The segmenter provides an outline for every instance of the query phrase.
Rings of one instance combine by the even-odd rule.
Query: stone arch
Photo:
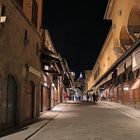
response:
[[[138,39],[139,37],[140,39],[140,5],[135,5],[137,6],[134,6],[131,10],[129,15],[127,28],[128,28],[129,33],[134,41]]]
[[[123,26],[121,29],[119,39],[120,37],[120,42],[121,46],[125,52],[126,51],[131,47],[131,46],[133,42],[132,38],[131,38],[127,29],[126,26]]]

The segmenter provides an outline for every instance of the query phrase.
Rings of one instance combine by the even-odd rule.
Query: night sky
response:
[[[108,0],[74,0],[44,0],[44,9],[43,22],[43,26],[49,30],[53,44],[57,51],[63,57],[67,60],[70,69],[78,74],[80,72],[87,69],[92,69],[93,66],[98,56],[102,46],[104,42],[108,32],[111,25],[110,21],[103,20],[104,14],[106,9],[107,3]]]

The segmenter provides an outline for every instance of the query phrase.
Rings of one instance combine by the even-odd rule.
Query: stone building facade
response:
[[[68,86],[72,86],[72,80],[66,60],[59,55],[56,51],[51,40],[48,30],[42,29],[42,10],[43,0],[0,0],[0,61],[1,59],[0,68],[0,133],[6,130],[11,127],[24,124],[29,122],[33,119],[39,116],[56,105],[62,102],[63,90]],[[68,82],[66,86],[64,82],[66,78]]]
[[[28,13],[26,9],[30,4],[34,5],[30,1],[24,0],[26,1],[10,0],[1,0],[0,7],[1,14],[0,16],[1,20],[5,15],[6,20],[0,23],[0,58],[1,62],[0,67],[0,121],[0,131],[17,124],[21,124],[34,118],[39,116],[39,103],[38,98],[40,91],[41,66],[39,55],[39,51],[41,48],[42,40],[40,34],[39,28],[41,25],[40,19],[34,22],[29,15],[29,14],[33,16],[33,11],[28,11]],[[34,4],[39,8],[35,10],[38,17],[40,18],[41,14],[39,12],[42,6],[38,3]]]

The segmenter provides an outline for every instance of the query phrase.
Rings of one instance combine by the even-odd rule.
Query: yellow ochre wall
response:
[[[115,45],[116,40],[118,41],[118,45],[117,47],[121,47],[120,42],[120,36],[122,28],[125,27],[126,29],[127,34],[129,35],[128,29],[128,25],[130,14],[132,10],[135,6],[140,6],[140,0],[110,0],[108,3],[108,4],[104,18],[108,20],[112,20],[112,26],[109,33],[108,34],[104,44],[102,48],[95,64],[92,69],[91,73],[87,79],[87,90],[90,90],[97,82],[108,70],[114,63],[117,59],[118,59],[113,50],[114,47],[116,47],[116,44]],[[94,81],[94,74],[96,70],[97,65],[101,66],[100,67],[100,73],[96,79]]]

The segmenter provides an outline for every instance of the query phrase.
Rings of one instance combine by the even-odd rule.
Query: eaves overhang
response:
[[[61,59],[59,55],[47,49],[43,49],[41,52],[40,59],[42,63],[47,64],[51,64],[55,62],[59,62]]]
[[[42,51],[43,54],[55,59],[59,59],[60,61],[60,56],[58,54],[51,51],[47,49],[46,49]]]
[[[93,87],[99,84],[103,78],[107,76],[117,65],[121,62],[129,55],[137,48],[139,47],[140,43],[140,39],[136,41],[130,49],[126,52],[118,59],[117,60],[109,69],[106,73],[104,73],[101,77],[96,83],[96,84],[91,87]]]

